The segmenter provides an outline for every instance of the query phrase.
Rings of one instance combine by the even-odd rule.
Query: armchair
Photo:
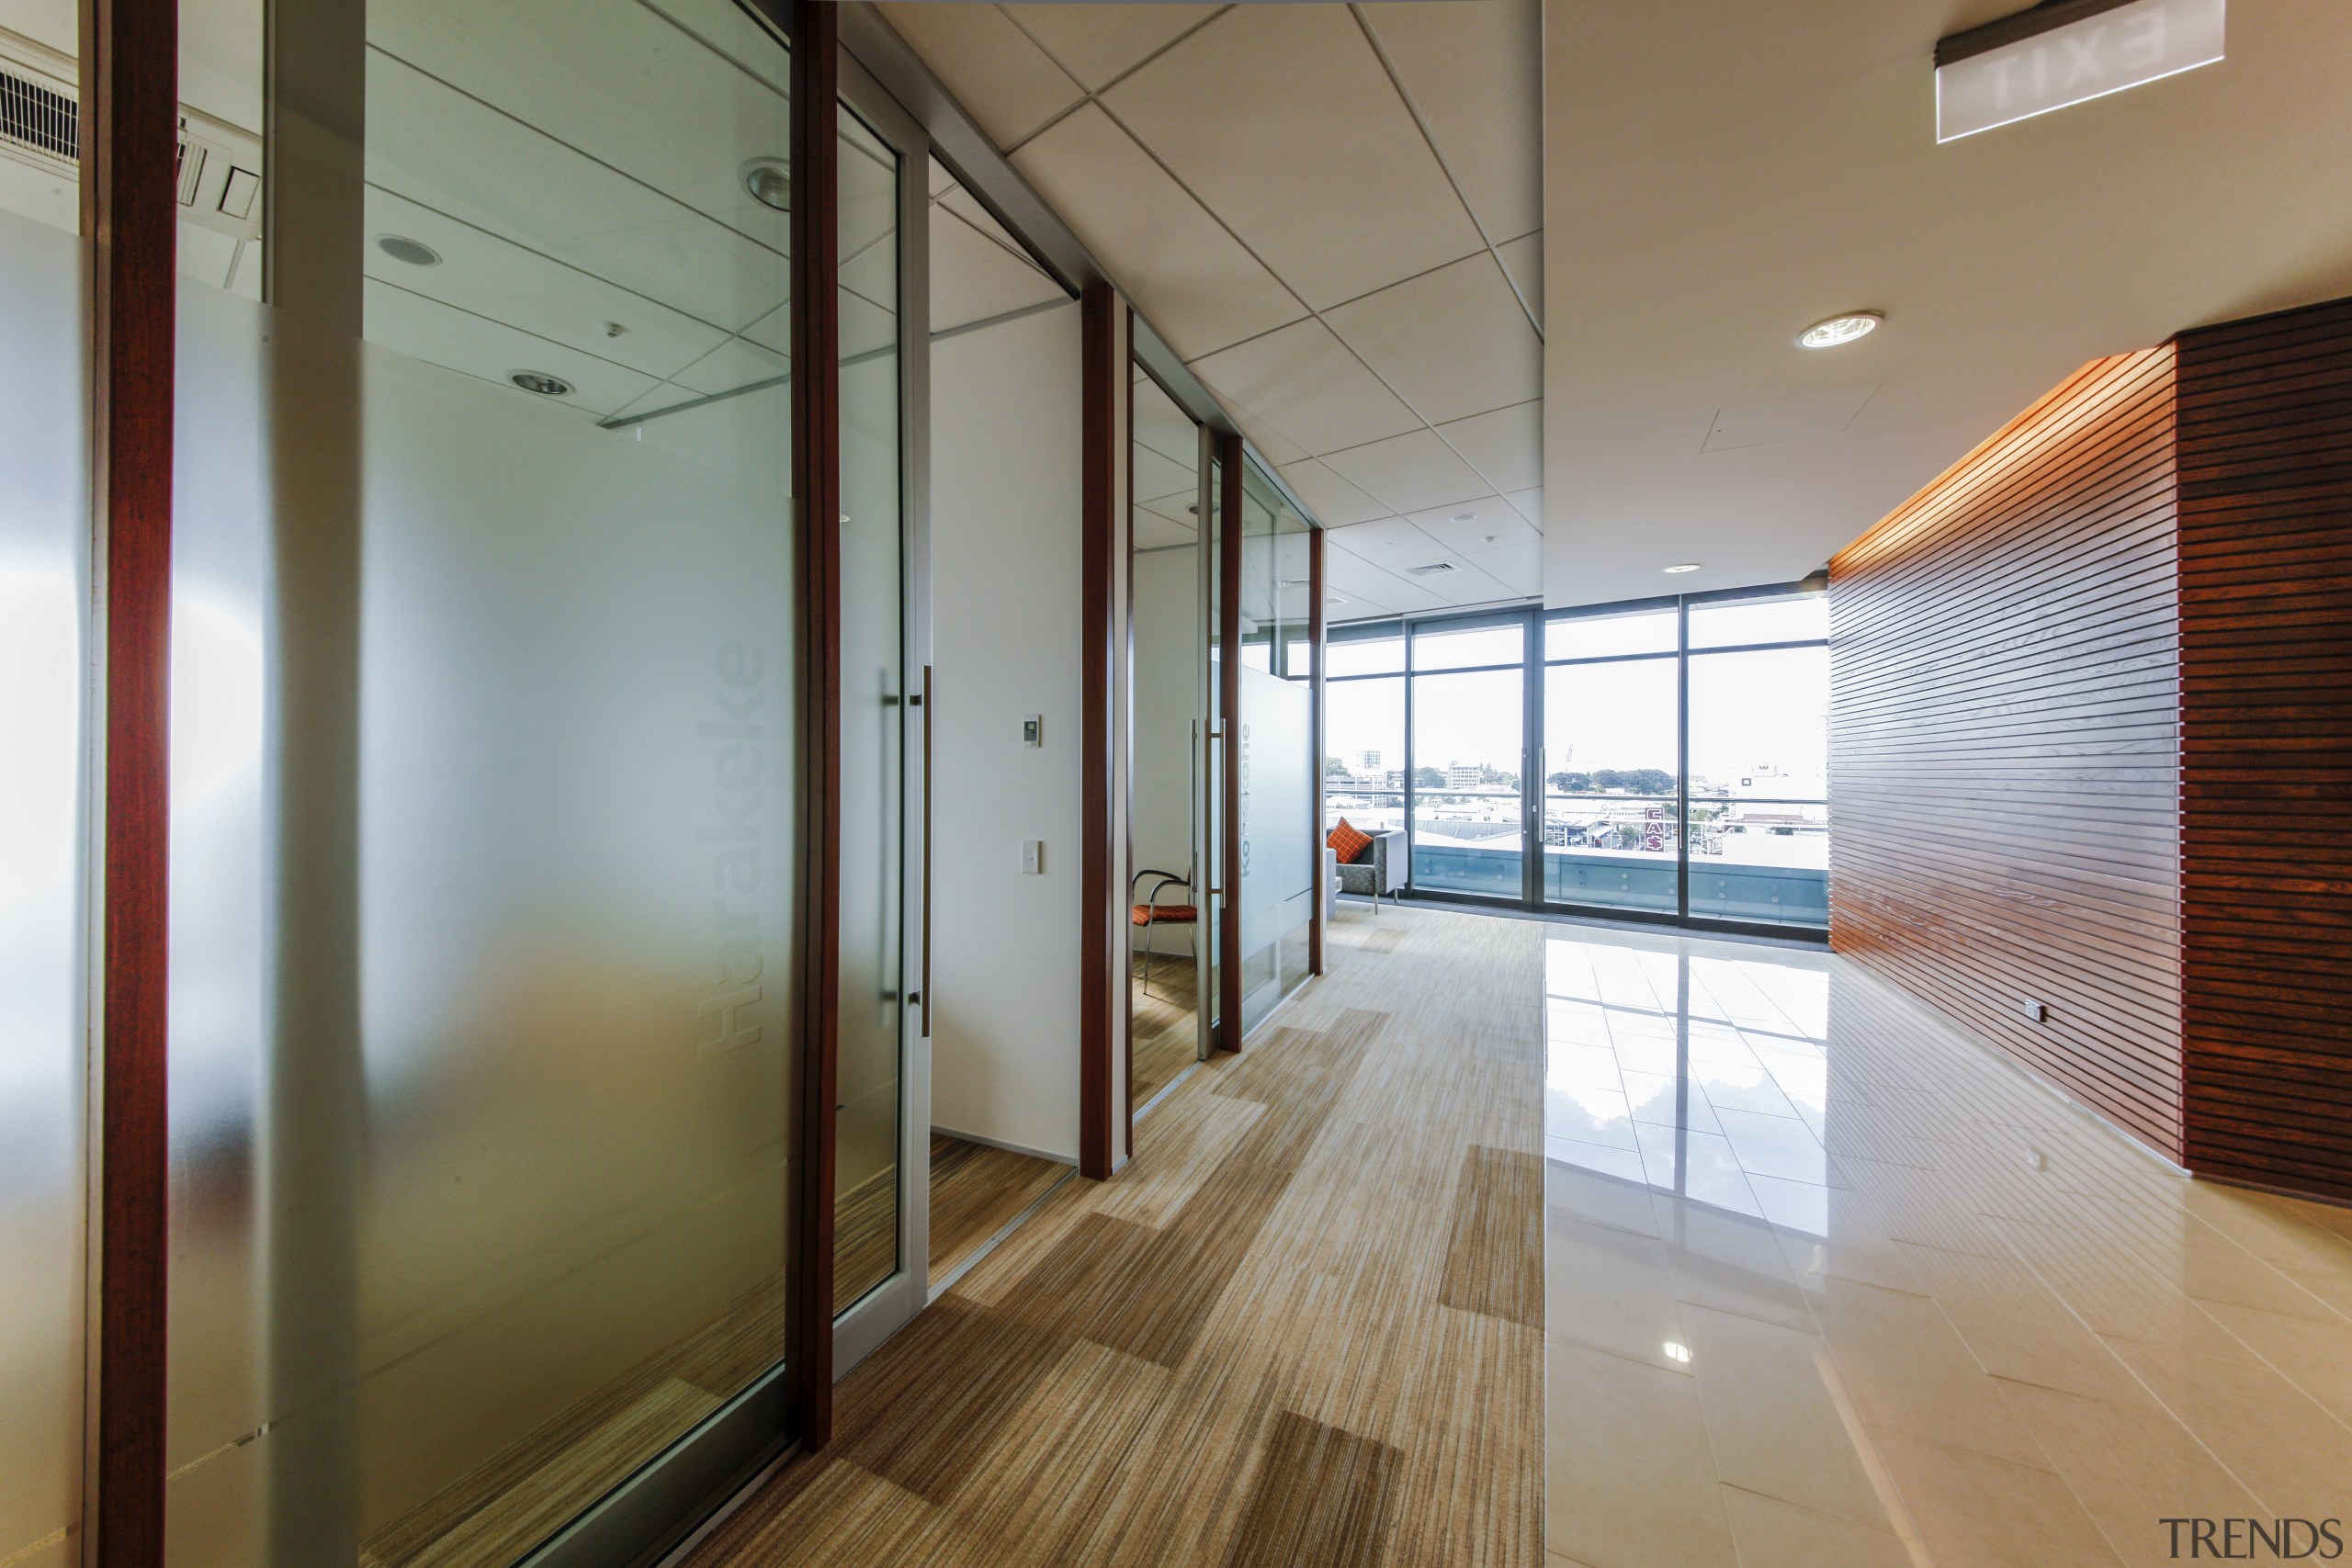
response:
[[[1378,898],[1385,895],[1396,895],[1399,903],[1406,874],[1407,835],[1402,829],[1396,829],[1369,834],[1372,841],[1355,862],[1342,863],[1338,867],[1341,892]]]

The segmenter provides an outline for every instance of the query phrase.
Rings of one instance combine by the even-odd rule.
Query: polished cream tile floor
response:
[[[1552,1568],[1776,1568],[1782,1564],[2019,1568],[2192,1561],[2197,1528],[2166,1519],[2352,1519],[2352,1212],[2191,1180],[1843,959],[1805,950],[1555,926],[1545,942],[1547,1543]]]

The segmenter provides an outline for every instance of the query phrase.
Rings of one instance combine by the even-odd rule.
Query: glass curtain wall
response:
[[[512,1564],[678,1441],[769,1395],[784,1350],[797,1041],[795,522],[790,490],[787,54],[776,36],[732,6],[625,0],[277,0],[268,90],[304,111],[266,116],[256,13],[198,3],[186,10],[191,126],[205,132],[198,196],[249,229],[181,247],[173,894],[171,1554],[181,1562]],[[883,822],[896,811],[891,720],[899,665],[887,615],[872,645],[844,648],[850,787]],[[892,1041],[895,908],[886,892],[845,917],[843,1018],[844,1077],[859,1029]],[[862,488],[854,414],[844,418],[846,594],[895,603],[895,489]],[[853,817],[845,854],[888,854]]]
[[[1525,615],[1514,614],[1506,620],[1418,623],[1411,628],[1408,721],[1411,886],[1451,892],[1522,898],[1524,818],[1521,789],[1526,748],[1525,664],[1529,636]]]
[[[1329,636],[1324,756],[1327,833],[1341,817],[1372,832],[1410,824],[1412,890],[1634,915],[1819,931],[1827,927],[1827,635],[1826,591],[1812,582],[1782,588],[1667,599],[1566,612],[1478,613],[1335,628]],[[1521,778],[1521,756],[1532,758],[1535,786]]]
[[[1674,915],[1680,909],[1679,610],[1671,604],[1552,617],[1545,626],[1544,805],[1542,822],[1544,901]]]
[[[1238,816],[1240,829],[1243,1034],[1308,976],[1308,940],[1318,841],[1312,830],[1312,767],[1316,752],[1306,668],[1303,657],[1309,604],[1307,535],[1310,527],[1251,461],[1245,468],[1242,487],[1239,710],[1237,729],[1241,768]]]
[[[1816,593],[1781,598],[1692,603],[1688,612],[1689,910],[1694,917],[1826,927],[1827,917],[1828,820],[1826,772],[1829,679],[1826,595]]]
[[[1324,832],[1328,835],[1343,818],[1367,834],[1400,830],[1405,827],[1405,632],[1400,623],[1336,629],[1328,635],[1324,746],[1326,784]]]

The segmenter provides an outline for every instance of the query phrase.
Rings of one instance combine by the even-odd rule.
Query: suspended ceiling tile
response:
[[[1537,487],[1542,481],[1542,400],[1535,400],[1440,425],[1437,433],[1497,490],[1505,492]]]
[[[1447,558],[1451,552],[1432,536],[1399,516],[1329,530],[1331,540],[1359,558],[1381,570],[1396,572],[1409,567],[1427,564]]]
[[[1327,528],[1365,522],[1389,514],[1390,510],[1318,462],[1311,459],[1284,466],[1280,470],[1284,479]]]
[[[1450,572],[1415,581],[1430,583],[1453,604],[1464,607],[1500,603],[1522,597],[1522,593],[1464,558],[1456,558]]]
[[[1241,433],[1261,457],[1277,467],[1305,459],[1309,456],[1306,449],[1245,411],[1233,410],[1233,416]]]
[[[395,260],[372,243],[364,254],[366,273],[380,281],[658,377],[672,374],[709,352],[726,338],[725,332],[528,249],[406,200],[395,194],[371,186],[364,195],[365,221],[371,235],[394,235],[424,243],[442,258],[437,265],[420,266]]]
[[[782,355],[741,338],[729,340],[672,375],[672,385],[699,396],[773,383],[788,373],[788,361]]]
[[[1191,474],[1197,470],[1199,427],[1139,366],[1135,372],[1135,385],[1132,399],[1134,438],[1137,446],[1146,448]]]
[[[1302,457],[1359,445],[1415,429],[1421,422],[1320,321],[1309,318],[1193,362],[1192,368],[1213,389],[1305,448]]]
[[[1302,318],[1306,312],[1297,299],[1101,109],[1090,104],[1022,147],[1012,161],[1064,219],[1181,357],[1190,359]]]
[[[978,230],[944,204],[933,204],[930,219],[930,264],[931,330],[936,333],[1067,296],[1051,279]]]
[[[1091,90],[1097,90],[1217,12],[1215,4],[1009,4],[1002,8],[1071,74]]]
[[[1183,513],[1186,508],[1197,503],[1197,468],[1190,465],[1182,465],[1147,446],[1137,445],[1131,456],[1134,495],[1139,502],[1173,502],[1161,508],[1173,513]]]
[[[1512,492],[1506,497],[1517,513],[1540,533],[1544,530],[1544,491],[1538,488],[1528,491]]]
[[[1542,222],[1542,19],[1538,0],[1413,0],[1367,6],[1363,13],[1490,239],[1499,241],[1525,234]]]
[[[1033,266],[1036,265],[1025,247],[966,188],[957,184],[938,197],[939,202],[977,229]]]
[[[407,356],[486,380],[509,390],[519,402],[538,404],[582,417],[608,416],[660,386],[657,379],[628,367],[369,278],[364,284],[365,338]],[[514,389],[508,378],[519,370],[555,376],[573,388],[568,397],[544,397]]]
[[[1540,595],[1543,588],[1542,547],[1540,539],[1471,553],[1464,558],[1469,564],[1499,581],[1513,593],[1532,597]]]
[[[1540,329],[1544,320],[1544,233],[1540,231],[1502,244],[1497,248],[1506,268],[1534,314],[1534,319]]]
[[[995,6],[944,0],[886,0],[876,8],[915,51],[1001,150],[1016,144],[1084,96],[1081,87]]]
[[[1489,496],[1474,501],[1414,513],[1407,519],[1446,547],[1464,555],[1479,553],[1510,545],[1540,543],[1541,536],[1499,496]]]
[[[1420,511],[1487,494],[1491,488],[1432,432],[1423,429],[1350,449],[1324,454],[1324,460],[1333,470],[1400,513]]]
[[[928,192],[934,200],[952,188],[959,188],[955,176],[935,156],[929,159],[928,167]]]
[[[1192,528],[1148,510],[1139,510],[1134,518],[1133,530],[1134,548],[1144,550],[1184,547],[1196,543],[1196,536]]]
[[[1541,343],[1493,255],[1484,252],[1329,310],[1323,319],[1427,422],[1442,423],[1537,398],[1542,392]]]
[[[1244,5],[1229,10],[1109,91],[1102,100],[1281,277],[1319,310],[1470,254],[1482,243],[1475,226],[1349,8],[1324,5]]]

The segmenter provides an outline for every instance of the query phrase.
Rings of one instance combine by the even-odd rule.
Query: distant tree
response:
[[[1593,776],[1589,773],[1566,771],[1551,774],[1548,782],[1555,792],[1568,794],[1589,793],[1594,786]]]
[[[1342,760],[1336,756],[1328,756],[1326,763],[1326,777],[1352,778],[1352,772]]]
[[[1661,769],[1646,768],[1633,771],[1624,775],[1624,786],[1634,793],[1651,795],[1670,795],[1675,791],[1674,777]]]
[[[1597,769],[1590,774],[1591,787],[1600,791],[1614,791],[1628,788],[1627,775],[1615,769]]]
[[[1413,782],[1416,788],[1441,789],[1446,788],[1446,776],[1442,771],[1430,766],[1421,766],[1413,770]]]

